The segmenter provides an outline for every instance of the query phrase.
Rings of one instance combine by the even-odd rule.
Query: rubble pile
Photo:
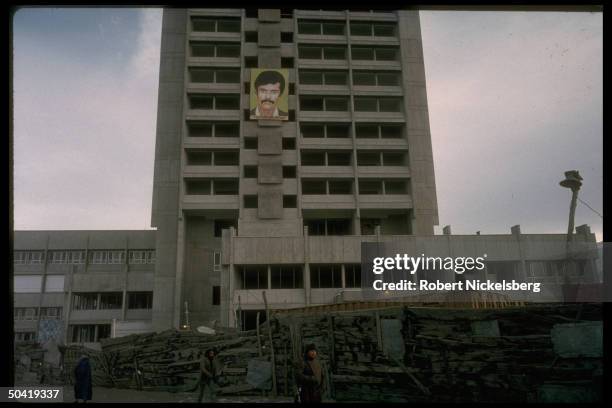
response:
[[[586,334],[589,339],[602,339],[596,330],[601,330],[601,305],[588,305],[569,304],[565,305],[535,305],[525,308],[494,311],[480,310],[408,309],[404,310],[403,329],[406,348],[405,365],[415,369],[415,375],[423,381],[437,400],[462,401],[557,402],[557,398],[584,402],[598,400],[598,384],[602,378],[603,361],[597,344],[578,344],[581,333],[592,329],[596,332]],[[562,386],[566,392],[563,397],[554,390]],[[561,330],[563,335],[558,337],[555,333]],[[568,347],[573,350],[569,352],[564,352]]]
[[[196,391],[199,378],[199,359],[208,348],[215,348],[224,367],[219,390],[220,395],[258,395],[265,391],[287,396],[294,395],[293,363],[302,357],[302,351],[307,344],[314,343],[327,377],[327,396],[338,401],[415,401],[464,402],[502,400],[513,402],[570,400],[591,401],[601,398],[597,386],[602,378],[601,337],[601,304],[567,304],[563,305],[534,305],[501,309],[453,309],[422,307],[398,307],[385,309],[313,314],[282,313],[272,314],[270,325],[266,322],[255,330],[241,332],[229,329],[212,334],[171,330],[104,340],[100,360],[95,364],[105,371],[106,380],[115,387],[176,391]]]
[[[25,342],[15,343],[14,354],[15,380],[17,384],[32,385],[41,383],[40,382],[42,374],[44,351],[40,345],[34,341],[27,341]]]
[[[246,383],[247,365],[250,360],[258,356],[257,340],[255,331],[212,334],[204,334],[172,330],[141,335],[136,334],[124,337],[102,340],[102,350],[106,359],[110,381],[118,388],[132,388],[146,390],[191,391],[197,388],[199,377],[199,364],[201,355],[208,349],[213,348],[217,350],[219,358],[225,367],[220,393],[238,395],[255,389]]]

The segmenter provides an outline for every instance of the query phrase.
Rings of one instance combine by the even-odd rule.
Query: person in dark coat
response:
[[[91,368],[88,356],[83,355],[79,361],[74,371],[75,379],[75,383],[74,387],[75,397],[76,402],[80,401],[85,402],[92,399],[92,379]]]
[[[202,356],[200,360],[200,390],[198,400],[201,404],[206,390],[207,392],[207,399],[211,402],[215,401],[216,397],[216,390],[217,382],[222,371],[221,363],[219,362],[214,349],[208,349]]]
[[[322,402],[322,396],[325,390],[325,374],[321,364],[317,357],[317,351],[314,343],[307,346],[302,360],[295,363],[294,368],[295,377],[298,388],[299,402],[306,403],[318,403]]]

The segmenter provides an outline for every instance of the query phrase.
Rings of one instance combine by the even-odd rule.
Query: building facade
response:
[[[14,273],[14,323],[15,341],[36,340],[43,342],[52,339],[58,343],[71,343],[96,344],[102,338],[152,330],[152,308],[155,255],[155,231],[146,231],[17,231],[14,235],[13,269]]]
[[[285,10],[168,9],[163,14],[159,98],[152,223],[158,230],[155,288],[165,292],[154,299],[155,328],[179,325],[187,308],[191,321],[219,320],[229,324],[227,308],[233,301],[233,279],[228,279],[227,249],[221,246],[222,231],[232,227],[236,237],[257,237],[264,241],[302,238],[306,227],[310,235],[357,236],[372,234],[378,225],[382,234],[411,235],[432,235],[438,218],[419,19],[417,11],[373,12]],[[288,70],[288,121],[250,119],[251,70],[255,68]],[[308,274],[297,279],[308,285]],[[304,264],[296,258],[289,263]]]

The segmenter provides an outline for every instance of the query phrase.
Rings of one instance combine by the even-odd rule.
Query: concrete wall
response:
[[[187,55],[186,45],[187,11],[183,9],[164,9],[162,27],[157,125],[152,208],[152,226],[156,226],[158,230],[156,246],[157,252],[157,260],[155,272],[155,295],[153,301],[154,316],[153,325],[154,330],[163,330],[177,325],[178,314],[176,310],[177,282],[181,282],[180,276],[177,276],[178,254],[182,254],[182,241],[179,234],[182,229],[179,225],[181,215],[179,211],[181,155],[181,140],[183,132],[183,115],[185,63]]]
[[[220,306],[212,304],[213,286],[220,286],[220,273],[214,271],[214,252],[221,252],[221,238],[214,237],[214,221],[203,217],[186,217],[185,260],[183,282],[183,302],[188,301],[189,320],[192,327],[208,324],[213,320],[218,319]],[[181,323],[184,319],[184,305],[182,304]]]
[[[404,100],[407,128],[407,134],[409,146],[409,157],[411,172],[414,225],[413,232],[418,235],[433,235],[433,225],[438,225],[438,215],[433,156],[428,111],[420,22],[418,11],[398,11],[398,30],[401,48],[401,59],[403,75],[402,83],[404,92],[407,96]]]

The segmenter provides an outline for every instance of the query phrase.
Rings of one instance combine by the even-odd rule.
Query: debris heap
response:
[[[227,329],[214,335],[171,330],[104,340],[95,366],[105,371],[104,380],[116,387],[148,390],[196,391],[199,378],[199,359],[206,349],[215,348],[225,368],[220,383],[220,395],[258,395],[263,392],[289,396],[294,394],[293,363],[301,357],[305,345],[314,343],[327,376],[327,397],[340,401],[363,401],[416,402],[420,401],[463,402],[502,400],[512,402],[596,401],[601,399],[602,364],[601,349],[601,304],[567,304],[563,305],[535,305],[492,310],[407,307],[318,314],[278,313],[255,330],[240,332]]]

